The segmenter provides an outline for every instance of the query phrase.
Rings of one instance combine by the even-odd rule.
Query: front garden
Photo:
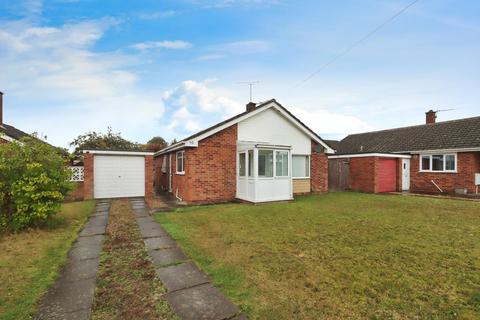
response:
[[[476,202],[425,198],[348,193],[331,193],[323,195],[301,197],[290,203],[278,203],[258,205],[234,204],[185,208],[173,213],[159,214],[155,217],[181,244],[185,251],[211,276],[219,287],[253,319],[480,319],[480,204]]]

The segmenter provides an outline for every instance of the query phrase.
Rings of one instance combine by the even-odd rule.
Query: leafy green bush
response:
[[[59,150],[35,138],[28,137],[19,142],[0,144],[0,230],[8,230],[17,231],[26,227],[38,225],[44,223],[53,215],[59,211],[64,197],[71,188],[71,183],[69,182],[70,172],[66,166],[66,162]]]

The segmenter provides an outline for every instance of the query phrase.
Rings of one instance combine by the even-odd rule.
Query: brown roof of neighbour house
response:
[[[0,124],[0,133],[2,133],[16,140],[18,140],[22,138],[23,137],[28,136],[30,135],[12,126],[11,126],[4,123],[2,124]]]
[[[420,125],[356,134],[352,134],[341,140],[337,150],[337,154],[366,153],[390,153],[429,150],[473,148],[480,148],[480,117],[472,117],[463,119],[440,122],[432,124]]]
[[[325,143],[327,146],[332,147],[328,143],[296,117],[289,111],[274,99],[271,99],[257,104],[255,108],[243,112],[225,120],[205,129],[194,134],[177,142],[177,143],[181,143],[186,141],[197,137],[202,135],[231,121],[241,117],[256,110],[273,102],[274,102],[309,131],[321,141]],[[159,151],[160,152],[168,149],[174,145],[165,148]]]
[[[340,142],[339,140],[324,140],[329,146],[335,150],[337,150],[339,146]]]

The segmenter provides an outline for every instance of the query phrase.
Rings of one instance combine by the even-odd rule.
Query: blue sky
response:
[[[254,80],[262,81],[254,89],[254,102],[275,98],[325,138],[341,138],[350,133],[423,123],[427,109],[456,109],[438,114],[439,121],[480,115],[480,1],[422,0],[344,57],[324,69],[309,81],[297,87],[299,82],[411,1],[373,1],[191,0],[178,1],[58,0],[34,0],[20,1],[0,0],[0,91],[4,91],[4,121],[25,131],[46,134],[50,143],[66,147],[75,136],[90,130],[105,131],[109,125],[128,139],[143,142],[159,134],[167,139],[180,138],[242,111],[248,99],[248,88],[238,82]]]

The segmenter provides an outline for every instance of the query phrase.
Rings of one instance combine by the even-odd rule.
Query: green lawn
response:
[[[21,233],[0,237],[0,319],[5,320],[30,319],[30,315],[35,311],[36,304],[41,296],[54,281],[60,268],[65,262],[67,253],[79,230],[94,207],[94,201],[64,203],[62,210],[51,223],[49,228],[29,230]]]
[[[302,197],[293,202],[260,205],[234,204],[186,208],[170,214],[157,214],[157,218],[198,264],[211,275],[218,286],[253,319],[480,319],[480,203],[440,199],[348,193],[331,193],[323,195]]]

